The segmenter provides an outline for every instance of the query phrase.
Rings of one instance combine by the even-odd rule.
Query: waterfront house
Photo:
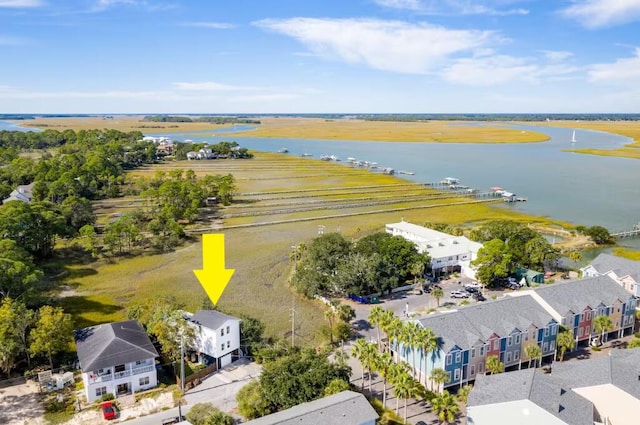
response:
[[[433,273],[436,274],[459,272],[471,278],[475,278],[475,269],[471,266],[471,262],[477,258],[477,254],[482,244],[472,241],[464,236],[455,236],[403,221],[398,223],[387,224],[385,227],[386,232],[396,236],[401,236],[415,244],[419,252],[427,252],[431,259],[430,265]]]
[[[379,416],[363,394],[351,391],[344,391],[339,393],[309,402],[300,404],[288,409],[246,422],[245,425],[316,425],[320,424],[333,425],[374,425]]]
[[[467,422],[476,425],[508,425],[512,424],[527,425],[549,424],[554,425],[590,425],[599,424],[634,425],[638,423],[637,415],[640,410],[640,348],[629,350],[612,350],[608,356],[591,359],[554,364],[551,368],[522,370],[510,373],[479,377],[468,398],[467,413]]]
[[[202,148],[198,151],[197,155],[197,159],[214,159],[216,158],[216,154],[214,154],[211,148]]]
[[[88,402],[94,402],[106,394],[112,394],[116,397],[155,387],[157,383],[155,360],[158,354],[147,334],[136,320],[128,320],[89,327],[75,331],[75,341],[83,379],[85,396]]]
[[[640,297],[640,261],[635,261],[605,253],[601,253],[587,266],[581,269],[583,277],[592,277],[606,275],[615,281],[629,293],[636,297]]]
[[[194,346],[190,348],[198,357],[198,361],[203,364],[208,365],[215,364],[218,369],[224,367],[232,362],[234,357],[240,355],[240,319],[225,314],[214,310],[200,310],[195,314],[185,313],[185,319],[189,322],[187,323],[195,329],[195,337]]]

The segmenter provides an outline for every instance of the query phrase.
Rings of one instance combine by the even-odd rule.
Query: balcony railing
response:
[[[89,382],[92,383],[108,382],[114,379],[119,379],[131,376],[132,375],[136,375],[151,372],[155,370],[155,365],[144,365],[132,369],[116,372],[112,374],[111,373],[102,375],[89,375]]]

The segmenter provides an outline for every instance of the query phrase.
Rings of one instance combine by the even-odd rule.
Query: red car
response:
[[[114,419],[116,418],[117,410],[116,406],[114,405],[112,401],[106,401],[102,403],[101,402],[101,406],[103,417],[104,419],[109,420]]]

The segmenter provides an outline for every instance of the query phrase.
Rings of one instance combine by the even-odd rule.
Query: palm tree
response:
[[[390,350],[393,342],[397,346],[395,347],[396,357],[396,363],[398,360],[399,346],[401,341],[401,337],[403,332],[403,324],[401,320],[394,316],[389,322],[385,324],[384,330],[387,335],[389,347]]]
[[[368,375],[368,383],[369,393],[372,394],[372,378],[374,366],[376,359],[379,355],[377,349],[374,344],[365,342],[359,350],[360,352],[360,360],[363,366],[363,368],[366,367]]]
[[[605,332],[613,330],[614,326],[610,316],[600,315],[594,318],[593,323],[593,327],[596,332],[600,334],[600,342],[604,344],[604,336]]]
[[[376,357],[375,368],[380,374],[383,378],[383,408],[386,409],[386,403],[387,383],[389,378],[391,374],[391,369],[395,363],[393,359],[389,353],[385,352]]]
[[[416,352],[420,344],[420,339],[422,328],[417,322],[407,322],[404,327],[404,340],[406,348],[407,349],[412,351],[413,369],[413,374],[414,380],[416,375]]]
[[[582,261],[583,257],[580,251],[579,251],[576,250],[569,253],[569,259],[574,262],[575,269],[576,267],[577,269],[577,263],[581,261]]]
[[[365,364],[366,348],[367,344],[364,338],[359,338],[352,347],[352,353],[353,357],[360,361],[362,368],[361,392],[364,392],[364,382]]]
[[[469,395],[471,390],[474,389],[472,385],[467,384],[463,386],[458,390],[457,394],[457,398],[459,401],[465,405],[467,404]]]
[[[438,417],[442,424],[449,424],[455,421],[456,414],[459,412],[459,408],[453,395],[451,395],[446,389],[442,393],[433,398],[431,402],[433,411],[437,413]]]
[[[373,325],[376,326],[377,334],[377,338],[378,350],[382,352],[381,343],[381,337],[380,332],[381,328],[385,329],[388,323],[392,320],[393,316],[393,312],[389,310],[386,310],[381,307],[376,305],[371,310],[368,317],[368,321]]]
[[[504,363],[502,363],[497,355],[491,355],[487,357],[486,362],[485,371],[493,375],[494,374],[498,374],[504,372]]]
[[[411,264],[410,268],[410,272],[414,277],[414,285],[418,284],[417,283],[417,278],[418,276],[423,274],[425,269],[425,263],[419,261],[412,264]]]
[[[536,344],[530,344],[532,345],[528,345],[525,349],[525,354],[529,359],[529,363],[528,367],[531,368],[531,362],[534,361],[534,367],[536,362],[535,361],[539,359],[541,357],[542,353],[540,347]]]
[[[569,350],[573,349],[575,345],[575,342],[572,331],[565,327],[561,326],[557,336],[556,344],[560,352],[560,361],[562,362],[564,358],[564,354]]]
[[[440,300],[444,295],[444,293],[442,289],[438,287],[434,287],[431,292],[431,294],[437,301],[437,306],[439,309],[440,305]]]
[[[431,389],[433,390],[434,386],[434,382],[440,389],[440,386],[450,381],[450,373],[441,368],[434,368],[431,372],[430,376],[432,383]]]
[[[418,395],[421,391],[420,384],[414,379],[408,375],[402,375],[396,383],[394,389],[394,396],[396,397],[397,401],[402,398],[404,401],[404,424],[406,424],[407,414],[407,400]],[[396,409],[396,415],[398,412]]]
[[[427,369],[426,360],[428,354],[437,351],[438,347],[438,341],[437,337],[430,328],[423,328],[420,332],[417,349],[418,347],[422,352],[422,354],[419,367],[422,375],[422,359],[425,358],[425,370]],[[426,373],[424,373],[425,377],[424,385],[426,386]],[[432,360],[435,361],[434,354],[432,354]]]
[[[332,306],[330,306],[330,308],[324,312],[324,318],[328,320],[329,324],[328,328],[329,334],[330,344],[332,347],[334,343],[333,336],[333,320],[335,317],[335,311],[334,311]]]
[[[389,369],[389,380],[391,384],[395,387],[399,381],[403,380],[410,377],[409,372],[409,365],[405,362],[398,363],[394,363]],[[400,398],[396,397],[396,408],[395,410],[397,415],[399,409],[399,399]]]

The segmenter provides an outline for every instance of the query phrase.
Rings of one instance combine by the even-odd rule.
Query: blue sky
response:
[[[565,112],[640,112],[640,0],[158,0],[0,0],[0,113],[334,113]]]

